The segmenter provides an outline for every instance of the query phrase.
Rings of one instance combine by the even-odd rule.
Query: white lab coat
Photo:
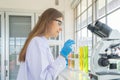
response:
[[[20,65],[19,71],[18,73],[17,80],[55,80],[56,78],[63,69],[65,68],[66,64],[65,58],[61,56],[57,56],[59,57],[55,60],[54,61],[53,56],[51,52],[48,44],[48,40],[43,36],[44,37],[34,37],[29,44],[26,52],[26,58],[24,63],[23,61]]]

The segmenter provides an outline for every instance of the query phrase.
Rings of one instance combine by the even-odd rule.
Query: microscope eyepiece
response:
[[[95,25],[94,26],[91,24],[88,25],[87,29],[88,29],[93,33],[102,38],[110,37],[109,36],[112,30],[110,27],[105,24],[100,22],[101,21],[96,21]]]
[[[103,33],[105,37],[109,37],[110,34],[112,30],[109,26],[99,21],[96,21],[95,26],[97,29]]]
[[[89,24],[87,28],[88,29],[92,32],[94,31],[94,29],[93,25]]]

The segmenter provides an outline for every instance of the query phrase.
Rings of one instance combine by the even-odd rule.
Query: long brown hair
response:
[[[63,18],[63,14],[59,11],[53,8],[48,8],[50,9],[45,10],[39,18],[39,19],[37,23],[33,29],[28,36],[28,37],[21,51],[19,56],[19,60],[20,62],[24,62],[25,61],[26,53],[27,48],[32,38],[36,36],[43,36],[47,33],[47,29],[50,23],[50,21],[52,21],[54,19],[61,17]]]

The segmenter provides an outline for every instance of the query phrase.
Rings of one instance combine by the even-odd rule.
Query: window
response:
[[[88,24],[92,23],[92,8],[91,6],[88,10]]]
[[[81,22],[80,18],[81,17],[77,18],[77,30],[80,30],[81,25],[79,24],[81,23],[80,20]]]
[[[77,7],[76,8],[77,12],[80,12],[76,15],[75,20],[76,18],[76,24],[75,22],[76,26],[76,32],[75,30],[76,34],[75,32],[76,36],[76,39],[77,43],[76,47],[79,48],[82,43],[80,42],[84,40],[88,42],[89,43],[88,46],[90,47],[89,50],[89,54],[91,54],[92,46],[92,33],[91,32],[87,30],[87,25],[92,23],[92,12],[93,14],[92,10],[92,6],[91,3],[92,5],[92,0],[81,0],[81,1]],[[90,65],[88,66],[90,67]],[[90,70],[90,68],[88,69]],[[89,57],[90,59],[90,56]]]
[[[0,17],[0,75],[1,73],[1,52],[2,54],[1,47],[2,49],[1,44],[1,14]],[[0,80],[1,80],[1,74],[0,76]]]
[[[120,20],[119,22],[120,16],[119,17],[120,14],[120,9],[116,11],[109,15],[108,15],[107,19],[108,23],[107,23],[112,29],[116,29],[120,31]]]
[[[92,3],[92,0],[87,0],[88,4],[88,8]]]
[[[101,41],[101,38],[95,35],[93,37],[91,31],[87,30],[87,26],[88,24],[92,24],[96,23],[93,21],[99,20],[99,21],[104,23],[111,27],[112,29],[116,29],[120,31],[120,23],[118,19],[120,18],[119,13],[120,15],[120,0],[81,0],[81,2],[79,4],[76,8],[76,9],[78,13],[75,18],[76,24],[75,22],[76,26],[76,31],[75,31],[77,42],[77,47],[81,46],[80,45],[80,41],[82,38],[86,38],[88,40],[89,46],[89,58],[91,55],[92,46],[94,46],[100,39]]]
[[[87,7],[87,1],[86,0],[82,0],[81,3],[82,6],[80,7],[82,8],[81,12],[83,12]]]
[[[80,3],[77,8],[77,16],[81,15],[80,14]]]
[[[87,11],[85,11],[81,16],[81,28],[85,27],[87,24]]]
[[[18,57],[21,49],[23,46],[27,37],[31,30],[32,26],[33,21],[32,23],[33,17],[31,15],[27,15],[26,17],[26,15],[22,16],[23,15],[17,15],[11,14],[7,16],[10,17],[6,19],[10,19],[8,21],[9,26],[6,27],[9,27],[9,32],[8,30],[7,35],[9,35],[9,45],[8,43],[9,49],[9,54],[8,52],[9,56],[9,73],[10,71],[9,75],[9,79],[12,80],[16,80],[17,75],[19,67]]]
[[[98,0],[97,3],[97,16],[98,18],[105,15],[105,1],[107,0]]]
[[[120,7],[120,0],[107,0],[107,13],[108,13]]]

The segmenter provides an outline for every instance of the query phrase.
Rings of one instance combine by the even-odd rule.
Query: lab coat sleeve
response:
[[[49,71],[47,72],[50,73],[52,77],[52,80],[56,80],[56,78],[59,74],[65,67],[66,66],[65,59],[61,56],[59,56],[52,64],[48,65],[47,69],[45,69]],[[49,78],[48,76],[46,80],[49,80]]]
[[[42,49],[41,45],[39,45],[38,41],[34,40],[32,40],[29,45],[27,51],[26,58],[26,62],[28,73],[27,77],[29,77],[26,79],[31,80],[55,80],[56,78],[59,74],[65,67],[66,63],[64,58],[61,56],[58,57],[53,63],[49,64],[47,60],[47,55],[45,55],[47,51],[46,51],[43,49]],[[49,54],[48,55],[49,57]]]

